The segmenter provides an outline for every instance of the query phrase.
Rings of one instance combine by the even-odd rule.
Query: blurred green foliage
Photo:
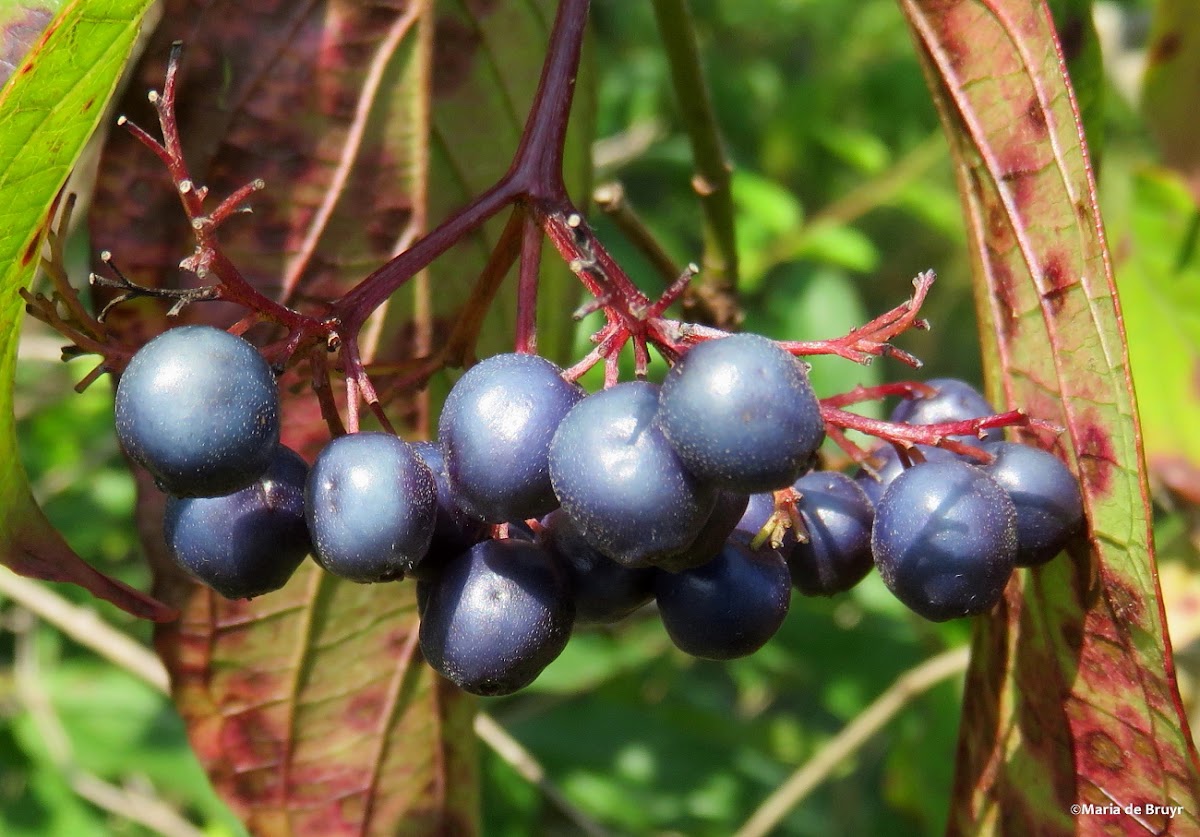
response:
[[[933,328],[902,337],[901,345],[927,361],[919,376],[951,375],[979,381],[978,341],[958,202],[947,152],[901,14],[891,0],[695,0],[700,44],[734,175],[746,327],[783,339],[833,337],[907,298],[915,274],[931,267],[940,275],[925,312]],[[969,624],[927,624],[904,610],[873,576],[851,593],[828,601],[796,598],[782,633],[753,658],[724,665],[690,659],[672,649],[654,615],[642,615],[611,629],[581,634],[529,690],[484,706],[530,749],[573,802],[619,834],[730,835],[764,798],[904,672],[939,651],[966,643]],[[594,7],[600,167],[595,181],[619,180],[633,205],[678,264],[700,259],[700,215],[689,185],[692,165],[648,3],[596,0]],[[20,372],[18,402],[22,449],[38,499],[74,547],[105,571],[142,588],[149,582],[132,523],[133,490],[112,437],[111,398],[104,383],[73,396],[71,373],[53,360],[25,359]],[[240,827],[208,789],[168,700],[43,625],[35,642],[45,689],[81,767],[115,783],[144,783],[212,835],[238,834]],[[784,820],[780,834],[940,834],[950,797],[961,690],[955,681],[920,696]],[[147,834],[79,799],[50,756],[13,686],[14,633],[0,631],[0,834]],[[1144,252],[1181,253],[1181,225],[1156,221],[1167,211],[1195,216],[1191,198],[1140,171],[1155,154],[1134,108],[1091,89],[1085,100],[1105,135],[1104,209],[1114,211],[1118,243],[1133,241]],[[572,833],[572,826],[507,764],[490,752],[484,756],[484,824],[488,835]],[[820,357],[814,361],[813,382],[821,395],[915,374],[889,360],[866,367]],[[600,236],[645,289],[664,283],[606,219],[597,217]],[[145,639],[149,628],[100,603],[105,619]],[[1140,389],[1154,391],[1153,368],[1135,364]],[[1176,351],[1196,351],[1191,328]],[[577,346],[584,352],[590,319],[581,326]],[[86,595],[64,587],[59,592],[80,602]]]

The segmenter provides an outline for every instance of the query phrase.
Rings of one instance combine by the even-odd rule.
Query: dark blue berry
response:
[[[559,509],[547,516],[543,522],[544,528],[543,545],[562,562],[568,573],[574,597],[577,625],[610,623],[618,621],[645,604],[652,596],[654,570],[649,568],[626,568],[596,550],[584,539],[565,512]]]
[[[658,572],[655,585],[655,594],[663,623],[673,643],[687,654],[708,659],[725,660],[746,656],[758,650],[777,632],[787,614],[790,602],[791,581],[786,563],[777,551],[769,549],[751,550],[746,541],[735,536],[728,541],[717,557],[702,566],[679,573]]]
[[[424,658],[438,672],[468,692],[479,695],[505,695],[527,686],[564,649],[573,627],[574,607],[567,571],[545,549],[520,539],[485,540],[449,561],[432,581],[419,581],[424,601],[419,637]]]
[[[1083,522],[1082,500],[1078,481],[1061,460],[1044,450],[1009,442],[985,444],[984,449],[997,458],[983,469],[1007,491],[1016,508],[1018,548],[1016,562],[1017,566],[1032,566],[1047,562],[1057,555],[1071,537],[1081,529]]]
[[[1016,511],[1005,490],[979,468],[962,461],[928,462],[908,469],[892,482],[877,505],[872,535],[872,553],[882,579],[897,598],[920,615],[937,622],[985,612],[997,603],[1013,570],[1017,550]]]
[[[307,516],[317,562],[330,573],[357,582],[366,583],[400,579],[423,559],[430,545],[437,513],[437,491],[434,476],[409,445],[388,432],[362,432],[335,438],[322,450],[312,468],[306,487]]]
[[[165,511],[164,534],[167,545],[176,562],[187,572],[225,597],[235,599],[255,597],[282,588],[311,549],[304,511],[304,488],[309,466],[295,453],[284,446],[277,446],[275,455],[266,472],[249,486],[229,495],[209,498],[190,498],[168,497]]]
[[[550,449],[550,469],[554,489],[564,509],[590,544],[624,566],[642,566],[683,551],[692,544],[714,508],[715,493],[691,475],[654,421],[658,408],[658,387],[646,382],[628,382],[590,396],[575,407],[560,424]]]
[[[819,405],[802,364],[772,340],[753,334],[741,334],[702,343],[689,350],[671,369],[663,383],[659,424],[689,470],[703,480],[735,492],[750,493],[786,488],[810,467],[812,457],[824,438],[824,426]]]
[[[458,503],[475,517],[493,523],[540,517],[558,506],[551,484],[547,459],[551,439],[564,416],[585,394],[581,388],[562,379],[559,367],[539,356],[507,353],[492,357],[471,368],[453,387],[445,403],[439,425],[439,441],[444,452],[448,477]]]
[[[808,542],[796,542],[786,557],[794,586],[804,594],[830,596],[850,589],[865,577],[872,567],[871,538],[874,509],[864,490],[843,473],[826,471],[811,473],[800,478],[793,486],[802,495],[797,505],[807,533]]]
[[[894,422],[913,424],[936,424],[959,421],[993,415],[996,411],[980,392],[966,382],[950,378],[937,378],[924,382],[938,391],[933,395],[919,397],[902,401],[893,411],[889,419]],[[984,441],[999,441],[1004,437],[1001,428],[992,428],[985,431],[983,437],[968,435],[952,436],[955,440],[978,446]]]
[[[280,433],[279,400],[275,378],[257,350],[246,341],[210,326],[186,326],[172,329],[154,338],[135,354],[120,377],[115,400],[116,428],[122,447],[133,460],[147,468],[163,492],[180,497],[223,496],[244,488],[263,475],[272,460]]]

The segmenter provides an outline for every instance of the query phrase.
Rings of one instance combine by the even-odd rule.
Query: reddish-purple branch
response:
[[[334,304],[341,320],[343,337],[356,333],[373,311],[414,275],[427,266],[453,244],[476,229],[506,206],[516,202],[528,203],[543,218],[546,214],[544,204],[570,205],[562,178],[563,151],[590,0],[562,0],[559,5],[537,91],[512,166],[500,181],[466,207],[462,208],[410,248],[364,279]]]
[[[924,271],[913,280],[914,295],[907,301],[842,337],[823,341],[801,341],[781,342],[782,346],[797,355],[833,354],[860,363],[868,363],[872,356],[891,356],[915,368],[921,367],[921,361],[909,353],[895,347],[889,342],[902,333],[912,328],[925,329],[929,324],[917,316],[936,277],[933,271]]]
[[[542,234],[537,222],[526,213],[523,222],[517,300],[516,337],[515,350],[519,353],[531,354],[536,353],[536,323],[539,277],[541,262]]]
[[[683,295],[690,283],[699,274],[699,267],[691,262],[670,285],[664,291],[659,299],[652,306],[648,314],[653,317],[659,317],[675,302]]]
[[[159,157],[169,171],[186,215],[190,221],[197,244],[195,253],[180,263],[182,267],[193,272],[203,282],[212,274],[219,279],[211,298],[238,303],[259,314],[262,318],[281,324],[293,332],[299,332],[307,343],[326,338],[328,331],[327,324],[299,313],[263,295],[244,278],[234,264],[223,255],[215,239],[215,233],[224,221],[241,210],[243,203],[250,195],[264,187],[263,180],[255,180],[239,188],[221,202],[210,215],[204,213],[203,203],[209,190],[193,178],[184,155],[175,109],[178,73],[183,44],[176,42],[171,47],[162,94],[151,91],[149,98],[157,113],[163,139],[161,143],[140,127],[121,116],[117,120],[131,135]]]
[[[343,335],[356,334],[374,310],[410,279],[457,242],[474,231],[516,199],[515,191],[503,180],[467,206],[457,211],[427,235],[417,241],[409,248],[362,280],[353,288],[332,304],[340,323],[339,330]]]
[[[560,0],[538,86],[513,163],[504,179],[533,203],[563,204],[569,202],[562,176],[563,153],[591,0]]]
[[[822,403],[830,407],[835,407],[839,408],[866,401],[878,400],[892,396],[897,396],[908,399],[919,397],[929,397],[937,394],[937,389],[925,383],[916,381],[903,381],[868,387],[859,385],[850,391],[821,399]]]
[[[567,211],[540,216],[543,230],[560,255],[594,297],[609,300],[603,307],[609,321],[621,321],[633,332],[646,328],[643,323],[651,302],[633,283],[597,239],[590,227],[579,213],[568,207]]]
[[[821,413],[826,426],[856,430],[879,438],[906,449],[916,445],[924,445],[944,448],[953,452],[989,461],[990,455],[978,448],[953,439],[954,436],[974,436],[982,438],[986,430],[997,427],[1028,426],[1032,420],[1022,411],[1016,410],[990,416],[933,424],[907,424],[877,420],[833,407],[827,401],[822,403]]]

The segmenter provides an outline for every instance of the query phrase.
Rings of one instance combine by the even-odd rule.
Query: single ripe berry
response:
[[[758,335],[741,334],[702,343],[689,350],[666,375],[662,389],[659,425],[690,471],[704,481],[735,492],[750,493],[786,488],[810,467],[811,458],[824,439],[824,425],[817,400],[803,365],[775,342]]]
[[[162,491],[178,497],[223,496],[246,487],[265,473],[275,452],[280,432],[280,407],[275,377],[257,350],[241,338],[210,326],[186,326],[168,330],[150,341],[135,354],[120,377],[115,400],[116,429],[123,449],[133,460],[148,469]]]
[[[829,596],[851,589],[868,574],[872,567],[871,538],[874,509],[871,502],[861,487],[843,473],[824,471],[804,475],[792,486],[802,495],[797,505],[807,533],[807,542],[796,542],[786,557],[794,586],[804,594]]]
[[[479,695],[507,695],[528,685],[564,650],[573,626],[574,606],[567,572],[548,552],[535,544],[516,539],[485,540],[447,562],[433,581],[419,581],[419,598],[424,601],[418,637],[424,657],[434,669],[466,691]]]
[[[1082,499],[1078,482],[1063,462],[1047,451],[1016,443],[1000,442],[986,444],[983,448],[997,458],[983,470],[1007,491],[1016,508],[1018,548],[1016,566],[1033,566],[1047,562],[1057,555],[1083,524]]]
[[[650,600],[655,574],[653,568],[626,568],[596,550],[585,540],[563,510],[559,508],[544,519],[543,545],[562,563],[568,574],[575,604],[575,625],[614,623],[627,616]]]
[[[890,417],[893,422],[913,424],[936,424],[959,421],[992,415],[996,412],[979,391],[964,381],[950,378],[937,378],[924,382],[937,391],[934,395],[918,397],[903,401],[894,409]],[[998,441],[1003,439],[1003,431],[999,428],[992,428],[985,431],[982,438],[972,435],[952,436],[955,440],[977,446],[985,441]]]
[[[399,580],[425,556],[432,538],[437,512],[437,491],[434,476],[408,444],[391,434],[378,432],[362,432],[335,438],[322,450],[314,464],[306,485],[306,511],[317,563],[334,575],[361,583]]]
[[[591,396],[579,403],[561,423],[550,447],[550,469],[554,490],[567,514],[592,546],[624,566],[643,566],[682,551],[692,544],[714,508],[714,492],[691,475],[654,421],[658,408],[658,386],[640,381],[620,384]]]
[[[1005,490],[979,468],[962,461],[929,462],[908,469],[892,482],[876,507],[871,547],[879,573],[892,593],[915,612],[935,622],[987,612],[998,601],[1013,570],[1017,550],[1016,511]]]
[[[655,584],[655,593],[662,621],[673,643],[687,654],[708,659],[725,660],[746,656],[758,650],[778,631],[789,609],[791,580],[786,564],[777,551],[769,549],[751,550],[747,542],[734,535],[713,560],[702,566],[679,573],[659,572]]]
[[[547,459],[550,443],[562,418],[586,395],[581,388],[562,379],[559,367],[536,355],[506,354],[492,357],[471,368],[453,387],[443,407],[439,425],[439,442],[444,452],[448,477],[457,502],[472,515],[491,523],[540,517],[558,506],[551,484]]]
[[[266,472],[249,486],[229,495],[209,498],[190,498],[168,497],[164,521],[164,536],[171,554],[179,566],[200,581],[228,599],[251,598],[282,588],[311,549],[304,511],[304,487],[309,468],[304,459],[281,444]]]

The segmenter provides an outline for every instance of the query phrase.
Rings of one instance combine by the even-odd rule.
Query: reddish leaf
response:
[[[1070,833],[1108,828],[1131,833],[1198,829],[1197,758],[1176,686],[1151,544],[1147,489],[1120,315],[1094,197],[1094,184],[1049,16],[1042,4],[1018,0],[903,0],[956,158],[978,282],[981,319],[996,328],[985,341],[985,356],[1000,400],[1067,428],[1059,439],[1045,433],[1035,440],[1065,456],[1080,474],[1091,529],[1082,549],[1039,570],[1019,572],[997,612],[977,625],[961,734],[951,832]],[[1071,805],[1182,805],[1175,820],[1155,814],[1071,816]]]
[[[553,2],[476,2],[439,17],[430,2],[364,4],[342,0],[299,4],[172,1],[123,104],[131,119],[149,130],[156,127],[144,90],[161,87],[167,43],[176,38],[186,42],[179,94],[181,131],[193,173],[217,199],[258,176],[267,186],[250,201],[255,213],[222,229],[224,251],[256,286],[310,312],[345,290],[505,171],[536,84]],[[171,671],[174,695],[198,755],[218,788],[257,834],[458,834],[478,831],[473,702],[431,673],[420,659],[412,584],[358,585],[333,579],[308,562],[284,590],[247,603],[229,603],[185,581],[163,557],[160,496],[142,476],[139,511],[145,544],[157,566],[159,590],[184,609],[183,621],[160,632],[157,647]],[[91,222],[96,248],[110,249],[126,274],[148,285],[196,284],[176,266],[193,247],[186,222],[161,164],[128,137],[115,135],[105,151]],[[363,353],[381,362],[407,360],[440,340],[478,275],[497,230],[493,225],[469,239],[390,299],[386,313],[363,331]],[[302,369],[284,376],[285,441],[311,457],[328,436]],[[115,309],[114,326],[136,343],[163,326],[160,310],[129,305]],[[389,404],[390,418],[418,434],[429,431],[429,403]],[[511,336],[512,303],[499,302],[481,351],[493,351]],[[208,318],[228,326],[241,312],[194,305],[184,318]]]
[[[175,698],[188,726],[193,747],[217,788],[256,835],[429,834],[473,834],[477,807],[472,700],[423,665],[416,644],[416,616],[411,585],[360,585],[336,580],[308,561],[284,590],[248,603],[231,603],[208,591],[196,591],[188,598],[182,622],[160,634],[158,646],[171,671]]]

